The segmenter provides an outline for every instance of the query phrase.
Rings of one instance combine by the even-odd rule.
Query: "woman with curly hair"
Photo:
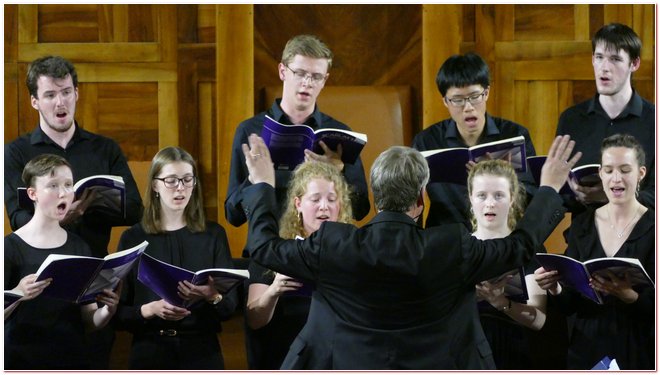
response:
[[[252,261],[249,267],[250,276],[247,300],[246,318],[248,329],[248,362],[251,369],[278,369],[287,353],[292,342],[306,322],[310,304],[311,282],[306,280],[297,280],[283,274],[275,273]],[[327,163],[305,162],[297,167],[289,184],[285,211],[280,220],[280,236],[287,239],[306,238],[319,229],[324,221],[335,221],[345,223],[352,223],[352,212],[348,185],[337,168]]]

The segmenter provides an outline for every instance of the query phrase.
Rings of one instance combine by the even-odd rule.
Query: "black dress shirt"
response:
[[[25,165],[34,157],[47,153],[61,156],[71,163],[74,181],[94,175],[118,175],[123,177],[126,189],[126,216],[114,215],[105,211],[90,209],[77,221],[65,227],[84,239],[91,248],[93,256],[100,257],[106,256],[112,226],[127,226],[137,223],[142,215],[142,201],[135,181],[128,166],[126,158],[116,142],[109,138],[83,130],[76,124],[75,133],[65,150],[54,142],[37,126],[33,132],[25,134],[5,146],[4,158],[5,178],[4,188],[5,204],[12,229],[16,230],[32,219],[33,211],[20,207],[18,201],[17,188],[25,186],[21,177]]]
[[[616,118],[611,119],[601,106],[598,94],[591,99],[569,108],[561,114],[557,128],[556,135],[568,135],[576,142],[575,150],[583,153],[578,165],[591,164],[601,164],[600,150],[603,139],[617,133],[625,133],[634,136],[641,144],[645,152],[647,173],[641,184],[638,200],[647,207],[655,209],[655,106],[634,92],[629,102],[622,112]],[[571,197],[565,196],[566,207],[573,213],[578,213],[584,211],[584,206]]]
[[[472,230],[469,217],[469,203],[467,186],[447,183],[429,183],[426,188],[431,202],[425,227],[429,227],[447,223],[464,223],[468,229]],[[420,151],[459,147],[468,147],[461,138],[455,121],[450,118],[432,125],[415,136],[412,147]],[[505,139],[522,135],[525,139],[526,157],[535,156],[536,152],[530,136],[528,130],[524,127],[511,121],[486,115],[486,123],[484,129],[477,142],[479,144]],[[537,188],[533,178],[529,172],[518,173],[519,181],[525,189],[529,200],[534,194]]]
[[[225,204],[225,217],[233,226],[239,226],[246,222],[246,216],[242,207],[243,189],[251,184],[248,179],[248,173],[241,145],[248,142],[248,136],[253,133],[260,135],[263,127],[263,122],[266,114],[281,123],[292,124],[291,120],[283,111],[280,106],[281,99],[276,99],[270,109],[240,123],[236,131],[232,147],[232,154],[228,189]],[[357,220],[364,218],[370,210],[370,206],[366,181],[362,161],[359,157],[354,164],[345,164],[343,174],[351,189],[351,198],[353,213],[353,217]],[[329,128],[335,128],[347,130],[351,130],[348,126],[319,111],[317,105],[315,110],[304,123],[314,129]],[[279,218],[283,212],[286,201],[286,195],[289,181],[292,175],[292,171],[284,170],[276,170],[276,195],[279,208],[277,214]]]

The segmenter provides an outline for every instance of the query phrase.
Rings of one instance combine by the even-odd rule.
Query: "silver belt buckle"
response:
[[[167,329],[165,330],[160,330],[159,333],[160,336],[166,336],[173,337],[177,335],[177,331],[174,329]]]

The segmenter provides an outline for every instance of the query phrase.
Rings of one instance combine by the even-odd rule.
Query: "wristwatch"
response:
[[[223,298],[221,294],[217,294],[212,301],[208,301],[213,305],[216,305],[221,302]]]

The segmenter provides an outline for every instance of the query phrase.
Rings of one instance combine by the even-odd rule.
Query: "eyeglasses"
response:
[[[326,79],[327,74],[315,73],[310,73],[304,70],[293,70],[287,65],[284,66],[291,71],[294,75],[296,79],[300,81],[304,81],[305,79],[309,79],[310,83],[314,85],[318,84],[322,82]]]
[[[165,187],[171,189],[179,188],[178,187],[180,183],[186,188],[190,188],[196,185],[196,176],[185,176],[182,178],[172,176],[170,177],[160,178],[154,177],[154,179],[159,180],[163,182]]]
[[[481,93],[473,95],[468,97],[460,98],[446,98],[447,102],[456,107],[463,107],[468,102],[472,105],[478,104],[483,102],[486,94],[487,89],[484,89]]]

